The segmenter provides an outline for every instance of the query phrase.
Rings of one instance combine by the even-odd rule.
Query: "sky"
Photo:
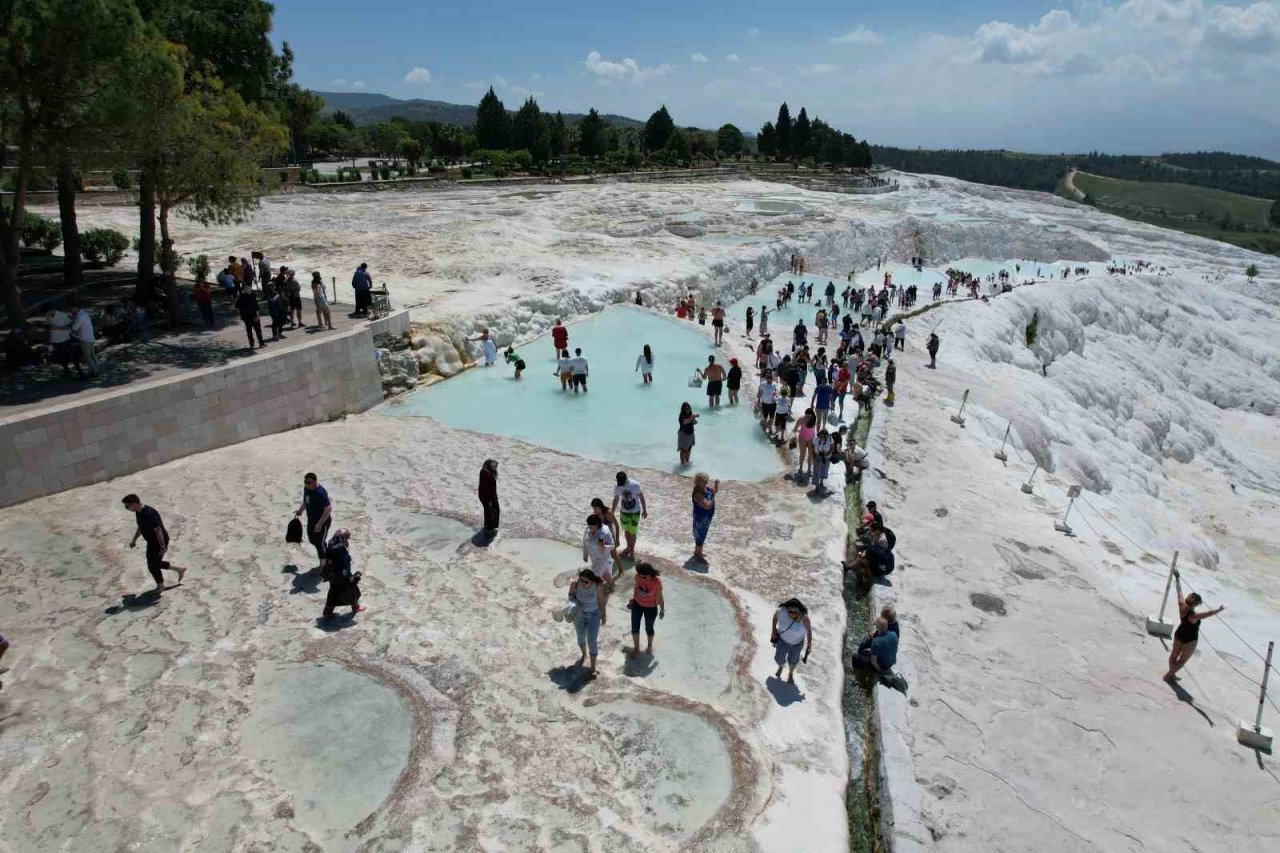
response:
[[[316,91],[371,91],[397,97],[475,103],[490,85],[511,109],[532,94],[544,109],[583,112],[589,107],[642,119],[665,103],[678,124],[712,128],[729,121],[750,132],[773,119],[782,100],[874,144],[935,148],[1001,148],[1044,153],[1103,151],[1113,154],[1222,149],[1280,159],[1280,0],[1213,2],[1209,0],[962,0],[814,0],[770,5],[712,0],[647,0],[643,3],[501,0],[424,4],[417,0],[276,0],[274,39],[289,42],[296,53],[295,77]]]

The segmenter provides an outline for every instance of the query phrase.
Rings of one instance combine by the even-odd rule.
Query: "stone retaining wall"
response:
[[[134,384],[81,402],[53,403],[45,408],[0,419],[0,507],[131,473],[192,454],[369,409],[383,400],[381,380],[374,357],[373,334],[408,330],[408,313],[403,310],[366,326],[272,355],[241,359],[232,364]]]

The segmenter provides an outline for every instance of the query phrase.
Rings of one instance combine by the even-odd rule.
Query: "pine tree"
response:
[[[475,131],[478,147],[484,149],[497,150],[507,148],[509,141],[509,119],[504,104],[496,95],[491,86],[478,104],[476,116]]]
[[[776,131],[772,123],[766,122],[761,128],[757,137],[757,150],[760,155],[767,158],[773,158],[777,152],[777,138]]]
[[[792,143],[794,156],[798,159],[804,159],[815,155],[811,142],[811,125],[805,108],[802,107],[795,121],[792,131]]]
[[[549,137],[549,153],[551,157],[556,158],[563,156],[567,151],[568,143],[568,133],[565,121],[562,113],[558,111],[548,125]]]
[[[528,150],[533,156],[541,126],[541,111],[534,98],[530,96],[518,110],[512,122],[510,146],[513,150]],[[540,158],[534,155],[535,162],[540,162]]]
[[[644,131],[644,143],[646,151],[653,152],[668,148],[668,141],[675,130],[675,124],[664,104],[660,109],[652,114],[646,123]]]
[[[790,159],[794,154],[793,146],[792,123],[788,106],[785,101],[779,108],[775,129],[777,142],[776,146],[779,159]]]
[[[599,157],[604,153],[605,141],[605,125],[596,108],[592,108],[579,124],[579,154],[588,157]]]

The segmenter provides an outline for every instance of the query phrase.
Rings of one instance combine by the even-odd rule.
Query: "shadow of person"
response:
[[[1193,695],[1179,684],[1175,682],[1170,682],[1166,682],[1180,701],[1188,704],[1201,716],[1207,721],[1212,728],[1216,726],[1208,714],[1196,704]]]
[[[319,592],[322,579],[320,570],[314,567],[302,573],[297,566],[292,564],[284,567],[283,573],[293,575],[290,594],[314,594]]]
[[[548,678],[561,689],[571,694],[575,694],[584,688],[594,677],[586,666],[576,665],[556,667],[548,671]]]
[[[770,676],[765,680],[766,688],[780,706],[785,707],[795,703],[805,701],[805,696],[796,684],[787,682],[775,676]]]
[[[624,664],[624,675],[628,677],[641,678],[646,678],[654,672],[658,665],[657,659],[650,653],[641,652],[637,654],[627,654]]]
[[[123,594],[120,604],[107,607],[103,612],[109,615],[115,615],[124,611],[136,612],[152,607],[159,603],[162,597],[160,591],[151,589],[139,594]]]
[[[683,567],[686,571],[701,574],[707,574],[709,571],[709,563],[704,559],[700,559],[691,557],[684,562]]]
[[[334,633],[356,625],[355,613],[343,613],[326,617],[322,615],[316,618],[316,627],[322,631],[329,633]]]

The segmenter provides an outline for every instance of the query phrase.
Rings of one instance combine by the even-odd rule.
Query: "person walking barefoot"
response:
[[[605,597],[599,593],[603,580],[589,569],[583,569],[569,587],[568,598],[577,604],[575,626],[580,655],[576,665],[581,667],[590,654],[589,677],[595,677],[598,654],[598,638],[601,625],[605,623]]]
[[[715,503],[720,484],[718,479],[710,483],[708,474],[700,472],[695,475],[692,496],[693,521],[692,525],[695,548],[693,559],[698,562],[707,563],[703,549],[716,509]]]
[[[1175,580],[1180,617],[1180,622],[1175,631],[1169,658],[1169,667],[1162,679],[1171,684],[1179,681],[1177,674],[1194,655],[1198,641],[1200,622],[1221,612],[1226,606],[1222,605],[1213,610],[1198,612],[1194,609],[1202,603],[1201,595],[1194,592],[1184,598],[1180,583],[1180,575],[1175,572]]]
[[[690,403],[684,402],[681,407],[678,417],[678,449],[680,464],[685,465],[690,464],[691,451],[695,444],[695,429],[699,416],[693,412]]]
[[[665,619],[665,604],[660,573],[650,563],[642,562],[637,565],[633,597],[629,605],[631,612],[631,631],[633,642],[633,648],[628,654],[636,655],[640,654],[639,643],[640,626],[643,619],[647,640],[645,654],[651,655],[653,651],[655,616],[659,619]]]
[[[799,662],[807,662],[812,646],[812,630],[807,608],[798,598],[792,598],[779,605],[773,616],[771,628],[771,642],[775,647],[775,661],[778,667],[775,673],[775,678],[781,678],[785,666],[788,670],[786,682],[794,685],[794,669]]]
[[[640,520],[647,517],[647,500],[639,483],[629,477],[626,471],[618,471],[615,478],[616,485],[611,510],[616,513],[621,508],[619,520],[627,545],[621,556],[630,559],[635,559],[635,548]]]
[[[172,571],[178,574],[178,583],[182,584],[187,569],[172,564],[163,559],[170,543],[170,537],[157,510],[142,503],[138,495],[129,493],[121,501],[126,508],[135,514],[137,526],[129,544],[129,548],[134,548],[139,537],[143,538],[146,543],[146,557],[148,570],[156,584],[154,589],[158,593],[163,592],[165,588],[162,571]]]
[[[642,354],[637,358],[636,367],[636,372],[640,372],[642,375],[643,384],[651,384],[654,364],[654,357],[650,346],[646,343],[643,347]]]

